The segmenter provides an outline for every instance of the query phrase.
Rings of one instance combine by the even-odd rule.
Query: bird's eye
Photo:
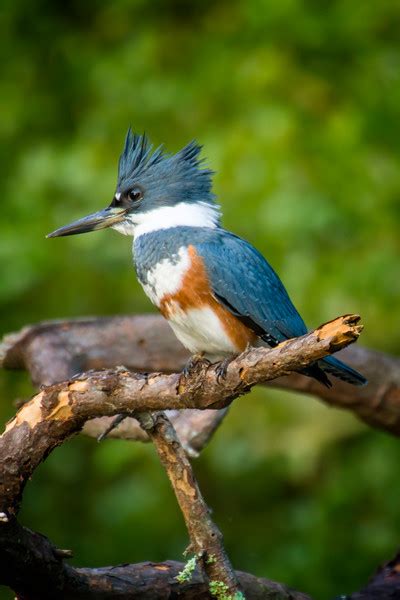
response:
[[[139,200],[143,197],[143,193],[140,187],[135,187],[128,191],[128,196],[131,201],[135,202]]]

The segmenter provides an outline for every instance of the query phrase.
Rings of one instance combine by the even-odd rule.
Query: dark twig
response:
[[[102,441],[125,420],[128,416],[127,414],[123,413],[123,414],[116,415],[118,416],[112,418],[105,429],[97,436],[97,441],[100,442]]]

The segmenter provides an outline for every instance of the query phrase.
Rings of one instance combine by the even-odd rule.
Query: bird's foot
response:
[[[183,368],[181,374],[186,379],[200,368],[204,366],[208,366],[211,364],[209,360],[204,357],[204,353],[199,353],[191,356]]]
[[[221,383],[221,381],[225,380],[227,375],[227,371],[229,364],[233,361],[234,357],[229,357],[217,363],[215,367],[216,372],[217,376],[217,383]]]

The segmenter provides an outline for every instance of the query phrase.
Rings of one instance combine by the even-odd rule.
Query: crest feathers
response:
[[[123,191],[135,184],[143,185],[147,192],[147,198],[150,192],[155,197],[166,197],[167,192],[170,202],[173,197],[177,201],[183,198],[187,201],[207,201],[213,203],[214,199],[211,190],[211,179],[213,172],[206,168],[202,168],[203,159],[198,158],[203,147],[194,140],[175,154],[168,154],[162,145],[155,149],[149,141],[145,133],[141,135],[133,133],[130,127],[127,133],[123,150],[119,162],[118,183],[117,187],[119,191]],[[165,202],[161,198],[159,202]]]
[[[119,161],[119,180],[129,179],[151,166],[155,164],[164,158],[163,150],[161,146],[154,151],[152,145],[149,141],[145,133],[141,135],[132,132],[131,126],[129,128],[125,140],[124,148]]]

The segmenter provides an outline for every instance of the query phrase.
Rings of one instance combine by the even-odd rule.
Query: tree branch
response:
[[[0,528],[3,532],[18,526],[13,516],[17,511],[24,484],[37,465],[53,448],[82,427],[85,421],[98,414],[106,415],[133,412],[142,427],[153,441],[172,484],[186,522],[191,540],[191,549],[209,577],[209,587],[212,594],[232,598],[242,598],[240,585],[222,545],[222,535],[213,522],[194,477],[190,463],[168,419],[161,413],[142,412],[144,407],[147,411],[166,405],[175,409],[184,408],[188,405],[206,408],[210,403],[217,408],[226,406],[235,397],[249,390],[262,376],[269,378],[297,367],[301,368],[326,354],[357,339],[361,329],[356,316],[346,316],[327,324],[301,339],[290,341],[271,351],[265,349],[249,350],[229,364],[223,387],[217,367],[202,363],[188,376],[176,375],[133,375],[121,368],[111,371],[88,373],[85,378],[79,376],[66,384],[57,384],[44,389],[22,408],[8,425],[0,440],[0,465],[3,475],[0,486],[2,509],[0,516]],[[44,568],[56,573],[57,581],[65,574],[59,564],[54,564],[54,557],[50,556]],[[6,553],[13,550],[13,544],[4,546]],[[56,557],[64,556],[66,551],[55,551]],[[25,537],[25,541],[28,546],[32,537]],[[191,579],[191,571],[186,579]]]
[[[17,333],[6,336],[0,346],[0,367],[27,369],[36,385],[47,385],[68,379],[77,373],[96,368],[110,368],[122,364],[134,371],[157,371],[170,372],[180,370],[188,358],[188,354],[177,340],[165,320],[157,315],[100,318],[44,323],[25,328]],[[298,374],[275,379],[271,385],[315,395],[332,406],[350,410],[371,426],[388,431],[394,435],[400,436],[400,359],[376,351],[363,348],[357,345],[341,351],[339,357],[364,374],[370,380],[367,386],[358,389],[336,380],[333,387],[329,390],[310,379]],[[197,425],[198,414],[182,413],[179,418],[183,422],[173,422],[179,437],[187,448],[192,447],[190,430],[195,432],[195,454],[201,449],[198,436],[201,426]],[[144,437],[137,426],[129,429],[125,423],[122,436],[132,439]],[[92,435],[99,435],[100,424],[93,424]],[[186,439],[181,438],[181,427],[186,433]],[[213,413],[209,413],[209,424],[213,418]],[[208,442],[205,435],[201,443]]]
[[[48,599],[56,597],[62,599],[124,600],[138,594],[144,599],[167,599],[173,595],[187,600],[211,598],[208,584],[197,569],[193,573],[190,582],[178,583],[177,576],[184,566],[173,562],[159,564],[145,563],[98,569],[74,569],[63,561],[71,553],[55,548],[45,537],[21,527],[13,516],[17,509],[25,482],[35,468],[56,446],[81,429],[85,422],[95,416],[109,416],[124,412],[159,409],[168,406],[177,410],[193,405],[205,412],[206,407],[225,407],[237,396],[246,392],[255,384],[302,368],[314,361],[355,341],[361,330],[357,317],[346,316],[322,326],[310,334],[283,344],[272,350],[260,349],[247,351],[229,364],[226,380],[219,383],[215,367],[202,367],[186,379],[178,375],[149,375],[132,374],[122,369],[90,373],[44,389],[19,411],[0,438],[0,523],[0,582],[15,589],[20,600]],[[307,600],[306,596],[269,581],[240,573],[234,574],[224,560],[220,539],[192,475],[190,465],[169,423],[163,415],[142,415],[137,415],[154,442],[173,484],[190,531],[194,551],[208,549],[208,555],[222,556],[222,562],[209,562],[209,576],[221,579],[227,572],[231,582],[230,591],[235,590],[237,577],[248,599]],[[383,600],[398,593],[400,565],[397,557],[379,571],[366,588],[347,598],[354,600]],[[16,347],[21,347],[20,360],[26,361],[39,339],[29,331],[8,347],[2,346],[4,365],[18,367]],[[72,354],[67,359],[68,369],[72,369]],[[62,364],[60,345],[56,359]],[[27,367],[34,373],[36,364]],[[44,361],[40,367],[45,378]],[[218,563],[224,570],[218,571]]]
[[[119,317],[51,322],[26,327],[18,333],[6,335],[0,345],[0,366],[7,368],[26,368],[30,373],[33,382],[36,386],[49,385],[68,379],[80,372],[95,368],[109,368],[127,363],[132,371],[179,371],[188,358],[187,352],[177,341],[167,323],[155,315]],[[179,439],[189,456],[196,457],[207,443],[227,412],[188,410],[169,415]],[[150,440],[134,418],[126,418],[121,424],[110,432],[107,437],[133,440],[145,442]],[[107,429],[113,419],[109,417],[103,417],[86,422],[81,432],[96,439]]]
[[[15,591],[19,600],[52,600],[56,598],[60,600],[130,600],[135,597],[144,600],[169,600],[174,597],[184,600],[212,600],[207,582],[197,567],[193,573],[190,581],[179,583],[177,577],[184,567],[182,563],[171,561],[160,563],[148,562],[90,569],[91,568],[75,568],[65,563],[65,551],[58,549],[44,536],[21,526],[16,520],[12,519],[7,523],[0,523],[0,585],[6,585]],[[346,600],[385,600],[398,597],[400,586],[400,554],[382,566],[361,591],[345,596]],[[236,574],[247,600],[311,600],[309,596],[267,579],[237,571]]]
[[[0,524],[0,584],[9,586],[16,592],[19,600],[55,600],[130,600],[135,597],[144,600],[168,600],[174,597],[184,600],[211,600],[208,581],[204,577],[200,569],[196,567],[190,580],[179,582],[176,578],[184,568],[184,564],[174,561],[159,563],[148,562],[91,569],[87,568],[74,568],[65,562],[62,551],[57,548],[44,536],[21,526],[14,518],[7,524]],[[235,573],[248,600],[311,600],[304,594],[291,590],[283,585],[242,572]]]
[[[221,423],[228,409],[216,410],[198,410],[194,409],[166,411],[168,417],[175,429],[179,440],[187,455],[191,457],[198,457],[201,451],[207,444],[215,431]],[[114,428],[107,434],[107,438],[113,438],[145,442],[149,442],[149,437],[134,417],[126,417],[121,423]],[[114,420],[114,417],[99,417],[85,422],[81,432],[90,437],[98,438],[104,433]]]
[[[202,495],[194,475],[191,464],[176,435],[174,428],[164,413],[150,413],[138,413],[136,416],[143,429],[148,433],[156,448],[158,454],[170,480],[183,515],[189,534],[191,542],[189,550],[194,555],[211,582],[217,583],[222,586],[226,594],[239,600],[241,589],[240,585],[223,546],[222,534],[211,518],[209,510]]]
[[[123,369],[90,372],[65,383],[56,384],[44,389],[20,409],[15,418],[8,423],[5,431],[0,438],[0,512],[13,514],[17,509],[25,483],[39,463],[58,445],[67,438],[80,430],[89,418],[125,413],[190,408],[223,408],[229,405],[234,398],[246,393],[257,383],[275,378],[303,368],[326,355],[335,352],[356,340],[361,332],[358,316],[348,315],[336,319],[301,337],[289,340],[272,349],[260,348],[247,350],[229,364],[224,381],[220,380],[217,367],[201,365],[187,379],[178,374],[133,374]]]

